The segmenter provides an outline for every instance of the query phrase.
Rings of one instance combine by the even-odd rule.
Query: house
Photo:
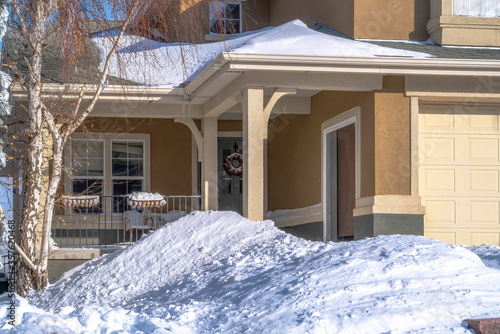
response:
[[[228,47],[204,58],[214,46],[200,47],[201,60],[189,70],[188,78],[157,72],[158,68],[149,69],[156,81],[150,86],[132,69],[122,77],[136,84],[127,86],[125,97],[121,83],[112,78],[84,128],[75,134],[65,156],[74,173],[67,175],[61,193],[94,193],[111,197],[142,191],[171,195],[201,196],[201,208],[208,210],[234,210],[253,220],[271,218],[286,231],[315,240],[352,240],[384,234],[420,234],[454,244],[500,244],[500,5],[488,1],[456,0],[324,0],[312,2],[304,0],[224,1],[207,9],[207,23],[200,31],[200,38]],[[213,22],[222,9],[224,26]],[[72,225],[66,217],[67,213],[59,211],[59,218]],[[22,104],[22,92],[14,92],[14,98]],[[269,26],[276,27],[253,34],[247,31],[263,29]]]

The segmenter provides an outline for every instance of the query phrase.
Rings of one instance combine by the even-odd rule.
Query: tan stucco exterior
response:
[[[354,13],[354,38],[384,39],[409,40],[427,40],[429,37],[426,26],[429,19],[430,7],[430,0],[407,0],[403,1],[397,0],[355,0]]]
[[[384,90],[379,92],[375,92],[375,154],[376,158],[375,165],[375,195],[410,195],[411,191],[410,130],[410,99],[404,96],[404,77],[389,77],[384,77]]]
[[[301,208],[315,205],[321,202],[321,123],[357,106],[361,106],[362,114],[362,150],[361,193],[368,196],[374,193],[374,168],[373,125],[374,93],[361,93],[325,91],[313,96],[311,103],[311,115],[283,115],[273,120],[269,128],[268,155],[268,188],[269,210]]]
[[[319,0],[315,1],[301,0],[273,0],[271,3],[271,25],[279,25],[294,19],[300,19],[308,25],[313,25],[319,22],[350,36],[354,36],[354,0]]]
[[[453,16],[453,0],[432,0],[431,5],[430,20],[426,26],[433,42],[442,45],[473,46],[500,46],[500,23],[498,18]]]
[[[171,119],[145,119],[103,118],[89,118],[84,126],[88,132],[105,133],[141,133],[150,134],[151,166],[151,191],[160,193],[164,195],[190,195],[192,191],[191,183],[192,173],[191,169],[192,159],[192,151],[191,142],[192,138],[190,130],[182,124],[177,124]]]
[[[281,116],[273,120],[269,128],[268,159],[268,188],[269,210],[302,208],[321,203],[321,123],[357,106],[361,106],[361,152],[360,197],[368,197],[376,195],[410,195],[411,172],[410,167],[410,99],[404,96],[404,77],[384,77],[384,90],[365,93],[324,91],[311,98],[311,115],[291,115]]]

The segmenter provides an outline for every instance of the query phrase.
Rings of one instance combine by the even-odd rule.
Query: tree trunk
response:
[[[33,15],[34,19],[33,25],[28,34],[30,41],[27,46],[29,51],[28,64],[28,73],[26,86],[28,98],[27,117],[27,130],[28,150],[26,158],[26,167],[23,175],[23,201],[22,220],[20,224],[19,245],[29,259],[34,263],[36,258],[36,229],[39,219],[42,182],[43,147],[42,136],[42,112],[41,87],[42,51],[45,18],[44,1],[37,1]],[[17,270],[18,292],[21,296],[26,296],[33,285],[36,274],[23,261],[19,261]]]
[[[63,155],[64,143],[57,132],[57,128],[51,129],[53,136],[53,158],[50,176],[50,181],[44,208],[44,215],[42,237],[38,276],[35,282],[35,289],[39,291],[48,285],[48,262],[50,250],[50,242],[51,228],[56,196],[59,183],[62,175]]]

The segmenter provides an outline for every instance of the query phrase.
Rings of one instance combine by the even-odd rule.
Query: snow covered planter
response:
[[[136,192],[129,195],[128,199],[129,205],[139,208],[157,208],[162,206],[166,204],[166,202],[162,194],[154,193],[140,192]]]
[[[89,195],[87,196],[74,196],[62,197],[61,201],[67,206],[70,207],[94,207],[98,205],[99,203],[99,196],[97,195]]]
[[[241,176],[243,172],[243,159],[241,154],[236,152],[234,152],[228,156],[223,164],[224,167],[228,174],[235,176]],[[238,160],[240,165],[237,167],[234,166],[232,162],[236,160]]]

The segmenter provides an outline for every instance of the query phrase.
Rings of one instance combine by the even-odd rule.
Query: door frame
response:
[[[355,128],[355,199],[360,199],[361,187],[360,182],[361,178],[361,107],[358,106],[334,117],[322,123],[322,183],[323,225],[323,241],[338,241],[331,238],[331,219],[329,213],[333,210],[329,206],[331,195],[330,189],[327,185],[329,184],[329,173],[330,169],[329,164],[328,144],[327,143],[328,135],[348,125],[354,124]]]

